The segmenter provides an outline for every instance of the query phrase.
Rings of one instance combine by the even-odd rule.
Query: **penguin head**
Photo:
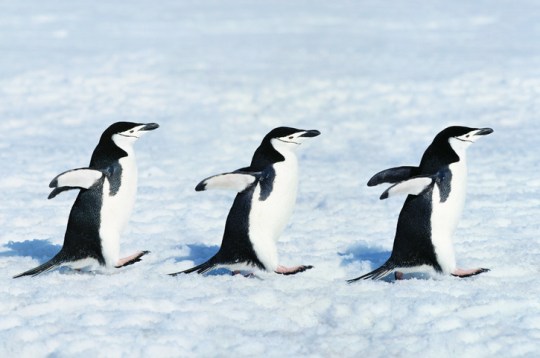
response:
[[[285,160],[285,154],[292,153],[306,140],[321,134],[318,130],[305,130],[287,127],[278,127],[269,132],[264,138],[254,154],[250,166],[252,170],[262,170],[268,165]]]
[[[148,131],[153,130],[159,127],[159,125],[155,123],[144,124],[127,122],[117,122],[108,127],[103,133],[98,144],[94,150],[90,163],[90,167],[95,168],[100,168],[109,166],[112,161],[117,160],[128,155],[132,150],[133,143]]]
[[[115,145],[124,150],[131,148],[136,141],[148,131],[156,129],[160,126],[155,123],[144,124],[128,122],[118,122],[111,125],[102,135],[100,142],[112,141]]]
[[[494,131],[490,128],[473,128],[458,126],[453,126],[445,129],[436,136],[431,144],[425,151],[420,164],[421,172],[425,174],[434,174],[438,172],[443,165],[448,165],[460,161],[460,159],[465,158],[467,148],[482,136],[489,134]]]
[[[493,129],[489,128],[471,128],[467,127],[453,126],[454,127],[449,127],[442,131],[439,135],[442,135],[443,138],[446,137],[448,142],[454,151],[458,153],[468,148],[471,144],[475,142],[481,137],[489,134],[493,132]]]
[[[140,123],[122,122],[118,122],[113,124],[105,131],[101,137],[102,140],[111,140],[120,148],[126,150],[133,146],[133,142],[134,143],[148,131],[154,130],[160,126],[156,123],[150,123],[146,124]]]
[[[271,144],[274,149],[283,154],[285,152],[290,151],[294,151],[303,143],[308,139],[320,135],[320,132],[317,130],[305,130],[287,127],[278,127],[269,132],[263,140],[263,144],[266,140]]]

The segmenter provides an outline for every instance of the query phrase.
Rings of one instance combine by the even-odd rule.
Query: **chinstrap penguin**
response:
[[[391,257],[380,267],[369,273],[348,281],[349,283],[363,279],[380,279],[394,272],[396,279],[401,279],[404,273],[415,272],[437,273],[463,277],[473,276],[490,270],[484,268],[468,269],[458,269],[456,263],[452,238],[462,212],[465,200],[467,179],[466,149],[479,138],[494,132],[491,128],[478,129],[465,127],[453,126],[445,129],[438,134],[425,152],[418,167],[406,166],[388,169],[378,173],[369,180],[368,187],[387,182],[393,184],[381,196],[381,200],[399,194],[408,194],[399,216]]]
[[[118,268],[138,262],[149,251],[141,251],[120,260],[120,236],[128,221],[134,205],[137,188],[137,169],[133,147],[134,143],[146,132],[158,128],[158,123],[142,124],[126,122],[117,122],[108,127],[103,133],[98,144],[94,150],[88,167],[69,170],[55,177],[49,185],[53,189],[49,196],[49,200],[65,190],[81,189],[70,212],[63,245],[59,253],[42,265],[18,275],[13,278],[30,275],[34,276],[63,265],[76,269],[99,266],[110,268]]]
[[[316,130],[303,130],[286,127],[272,129],[264,138],[254,154],[250,166],[231,172],[212,176],[200,182],[195,189],[201,191],[212,189],[231,189],[238,192],[227,218],[221,246],[219,250],[212,258],[200,265],[171,275],[196,272],[202,274],[217,268],[223,267],[235,271],[256,269],[288,275],[304,271],[313,267],[303,265],[292,267],[286,267],[279,264],[277,248],[276,244],[292,213],[296,201],[298,181],[298,167],[296,149],[307,139],[318,136],[320,132]]]

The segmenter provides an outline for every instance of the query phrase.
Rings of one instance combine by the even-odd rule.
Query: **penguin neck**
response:
[[[132,155],[133,155],[133,145],[135,141],[134,139],[116,135],[112,137],[112,139],[113,145],[120,150],[124,152],[127,156]]]
[[[253,156],[250,166],[251,169],[255,171],[260,171],[269,165],[279,162],[284,161],[285,157],[278,151],[268,142],[265,141],[258,147]]]
[[[275,172],[274,186],[273,193],[276,197],[283,197],[283,210],[287,213],[284,220],[286,223],[292,213],[296,200],[298,184],[299,169],[298,168],[298,160],[295,152],[289,150],[281,152],[285,159],[272,165]],[[279,232],[283,230],[284,226],[279,230]]]
[[[296,153],[296,148],[292,149],[289,147],[279,147],[274,149],[283,159],[273,164],[273,166],[276,171],[276,175],[286,176],[289,177],[289,185],[293,185],[296,189],[298,178],[298,161]]]
[[[118,160],[122,168],[122,176],[121,180],[124,187],[124,191],[129,199],[131,196],[133,201],[129,203],[131,204],[130,211],[134,203],[135,197],[137,190],[138,174],[138,170],[137,166],[135,153],[132,146],[126,146],[125,148],[121,148],[125,151],[126,155]]]
[[[464,205],[466,193],[468,169],[467,168],[467,149],[470,145],[470,143],[457,140],[458,139],[451,138],[449,142],[453,152],[457,156],[458,160],[449,165],[452,175],[452,186],[451,190],[455,193],[452,196],[456,198],[456,205],[458,212],[458,217],[460,216]]]
[[[470,145],[470,143],[457,140],[457,139],[452,138],[449,142],[453,152],[454,152],[458,159],[458,160],[450,164],[450,168],[454,177],[455,177],[456,181],[461,181],[465,189],[466,184],[467,174],[467,150]]]
[[[98,169],[104,169],[108,167],[123,158],[127,156],[133,155],[133,142],[122,142],[118,141],[113,138],[108,138],[106,139],[102,138],[99,143],[96,147],[92,155],[90,163],[90,167]]]

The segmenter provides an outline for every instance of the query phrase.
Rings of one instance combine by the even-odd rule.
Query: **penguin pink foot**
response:
[[[484,268],[477,268],[475,269],[457,269],[452,272],[452,276],[463,278],[472,276],[487,272],[491,270]]]
[[[402,272],[398,271],[397,270],[394,274],[395,280],[403,280],[404,278],[404,274]]]
[[[279,265],[275,272],[279,274],[287,275],[291,275],[302,272],[312,268],[314,267],[310,265],[303,265],[292,267],[287,267],[280,265]]]
[[[137,253],[136,253],[127,257],[120,259],[115,267],[115,268],[119,268],[134,264],[135,263],[141,261],[141,257],[149,253],[149,251],[142,251]]]

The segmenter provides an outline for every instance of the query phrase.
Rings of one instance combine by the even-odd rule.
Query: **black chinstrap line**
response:
[[[291,141],[287,141],[280,138],[276,138],[276,139],[285,143],[300,145],[300,143],[295,142]]]

